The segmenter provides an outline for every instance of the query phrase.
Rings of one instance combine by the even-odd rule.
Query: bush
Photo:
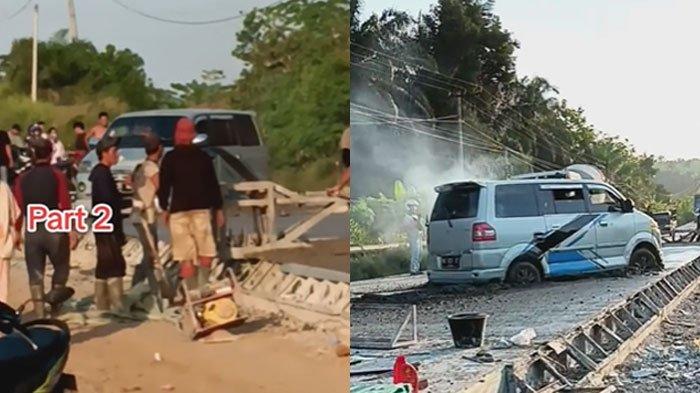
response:
[[[410,256],[408,247],[403,249],[392,250],[381,253],[373,254],[368,254],[353,258],[351,258],[350,269],[351,281],[370,279],[408,273],[410,270]],[[427,269],[427,261],[425,249],[421,259],[421,270]]]

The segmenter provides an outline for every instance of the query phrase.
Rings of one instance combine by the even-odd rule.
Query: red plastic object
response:
[[[406,362],[405,357],[402,355],[397,357],[393,369],[393,384],[408,384],[412,386],[412,392],[419,392],[419,379],[417,369],[411,364]]]

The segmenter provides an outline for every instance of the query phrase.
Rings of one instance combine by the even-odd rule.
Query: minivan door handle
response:
[[[599,226],[603,227],[607,227],[608,226],[608,222],[606,221],[600,221],[599,224]]]
[[[536,232],[532,234],[534,235],[533,236],[534,240],[539,241],[540,241],[545,239],[545,233],[541,232]]]
[[[550,226],[552,227],[550,228],[554,229],[558,229],[562,226],[555,224]]]

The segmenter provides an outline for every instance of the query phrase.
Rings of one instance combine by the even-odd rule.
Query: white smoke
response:
[[[415,190],[421,202],[420,210],[423,218],[428,217],[437,196],[435,187],[449,182],[469,181],[504,178],[509,171],[509,164],[504,156],[496,153],[486,152],[469,145],[475,144],[482,146],[471,133],[466,139],[468,144],[464,146],[464,164],[460,164],[457,126],[455,121],[434,123],[439,129],[431,129],[431,125],[424,122],[409,122],[402,118],[420,117],[420,115],[403,112],[400,104],[388,108],[386,103],[374,102],[369,97],[377,97],[371,94],[361,94],[353,89],[353,103],[360,103],[352,108],[373,108],[374,112],[366,109],[352,110],[351,115],[352,137],[352,164],[353,168],[351,189],[353,197],[377,196],[380,192],[393,199],[393,183],[399,179],[407,190]],[[383,233],[385,239],[390,239],[402,231],[400,222],[378,218],[375,222],[376,229]],[[367,116],[368,113],[395,113],[396,109],[400,114],[394,123],[383,118]]]

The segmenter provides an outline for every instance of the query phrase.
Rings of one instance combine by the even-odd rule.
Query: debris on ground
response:
[[[528,328],[521,331],[517,334],[511,337],[509,341],[515,345],[521,347],[527,347],[532,345],[532,341],[537,335],[533,328]]]
[[[475,356],[470,356],[464,355],[463,358],[469,360],[479,363],[493,363],[496,361],[493,356],[493,355],[488,352],[484,350],[481,350],[477,352]]]
[[[700,391],[700,289],[682,302],[678,309],[671,313],[670,319],[672,323],[663,323],[659,329],[651,334],[640,348],[618,367],[616,372],[607,377],[607,382],[617,387],[618,391],[628,393],[695,393]]]

